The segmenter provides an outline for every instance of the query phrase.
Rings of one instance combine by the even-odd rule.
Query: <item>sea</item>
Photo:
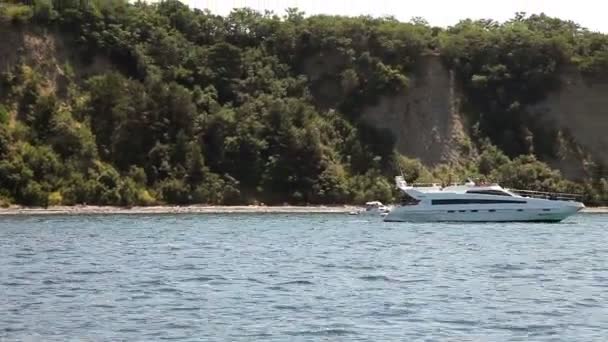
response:
[[[385,223],[378,217],[349,216],[344,214],[203,214],[195,215],[130,215],[16,216],[0,217],[0,341],[457,341],[608,341],[608,214],[579,214],[559,223],[475,223]]]

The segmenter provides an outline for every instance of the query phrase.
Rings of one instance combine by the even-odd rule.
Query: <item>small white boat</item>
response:
[[[351,215],[356,215],[377,216],[386,216],[390,212],[391,208],[383,204],[379,201],[371,201],[365,203],[364,209],[355,211],[348,213]]]
[[[536,221],[557,222],[575,214],[586,206],[575,200],[572,195],[564,194],[508,190],[496,184],[488,185],[478,185],[470,181],[461,185],[454,185],[445,187],[435,184],[420,186],[409,186],[402,177],[395,177],[397,188],[403,192],[403,201],[385,216],[384,221],[391,222],[436,222],[443,221],[466,222],[512,222],[517,221],[532,222]]]

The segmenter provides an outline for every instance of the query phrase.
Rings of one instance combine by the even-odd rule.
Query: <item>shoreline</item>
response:
[[[138,207],[88,206],[80,205],[78,206],[54,206],[46,208],[39,208],[15,206],[7,208],[0,208],[0,216],[55,215],[120,215],[124,214],[131,215],[180,214],[255,214],[259,213],[280,214],[345,214],[363,208],[362,206],[351,205],[303,206],[208,206],[201,205],[185,206],[156,206]],[[580,212],[584,213],[608,213],[608,207],[587,207]]]
[[[352,205],[330,206],[206,206],[202,205],[184,206],[158,206],[136,207],[94,206],[81,206],[54,206],[46,208],[21,207],[17,206],[6,208],[0,208],[0,216],[29,215],[117,215],[126,214],[130,215],[161,214],[232,214],[247,213],[251,214],[258,213],[289,214],[296,214],[300,213],[309,214],[335,214],[348,213],[361,207]]]

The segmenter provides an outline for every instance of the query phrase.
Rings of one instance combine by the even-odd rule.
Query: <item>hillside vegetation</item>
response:
[[[586,175],[571,182],[538,159],[558,154],[560,143],[577,146],[567,134],[547,129],[525,110],[560,85],[559,72],[564,65],[574,65],[589,77],[602,77],[608,70],[608,36],[588,31],[571,22],[540,15],[519,15],[505,23],[466,20],[448,29],[433,28],[420,18],[404,24],[392,18],[309,16],[290,8],[283,16],[240,8],[225,17],[189,8],[175,0],[151,4],[118,0],[0,1],[0,35],[16,39],[0,41],[0,52],[14,57],[0,62],[0,204],[43,206],[61,204],[137,205],[206,203],[211,204],[289,203],[332,204],[395,199],[392,177],[402,172],[410,182],[452,182],[468,177],[499,182],[507,187],[583,193],[587,203],[596,204],[608,202],[608,184],[603,166],[591,156],[584,156]],[[376,104],[382,96],[408,93],[409,79],[421,57],[439,53],[446,66],[452,69],[463,92],[462,111],[468,124],[470,157],[449,164],[427,165],[396,152],[394,136],[361,120],[362,109]]]

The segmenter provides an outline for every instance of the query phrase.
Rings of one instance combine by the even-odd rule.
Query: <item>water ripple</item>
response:
[[[329,329],[313,330],[308,330],[291,332],[287,332],[288,335],[297,336],[336,336],[355,335],[358,333],[352,330],[335,328],[327,328]]]
[[[362,276],[358,278],[365,281],[375,282],[377,281],[388,282],[401,282],[401,280],[389,277],[390,276],[380,275],[365,275],[367,276]]]
[[[157,340],[252,341],[407,341],[411,340],[498,341],[608,341],[608,247],[608,215],[578,215],[560,224],[394,224],[342,215],[238,215],[182,215],[9,217],[0,219],[0,341],[89,341]]]
[[[289,285],[314,285],[314,283],[310,281],[306,280],[295,280],[291,281],[283,282],[276,285],[282,286]]]

